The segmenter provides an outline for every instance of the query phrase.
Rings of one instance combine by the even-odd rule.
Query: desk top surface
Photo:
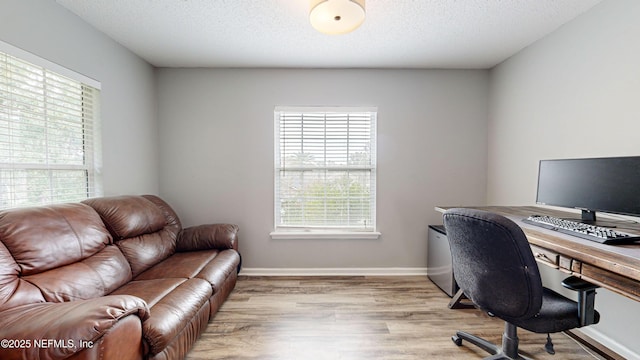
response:
[[[554,251],[558,253],[640,282],[640,243],[623,245],[606,245],[525,223],[521,220],[531,215],[547,215],[562,218],[576,218],[579,214],[542,207],[534,206],[438,206],[435,210],[443,212],[448,209],[458,207],[470,208],[489,211],[505,216],[520,226],[527,236],[530,243]],[[623,219],[618,228],[622,231],[635,234],[640,234],[640,224],[630,221],[625,223]]]

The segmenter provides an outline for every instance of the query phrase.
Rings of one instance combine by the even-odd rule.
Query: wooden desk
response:
[[[538,262],[552,267],[564,272],[581,278],[634,300],[640,301],[640,244],[624,245],[606,245],[524,223],[522,219],[534,214],[554,216],[560,218],[577,218],[579,214],[532,206],[487,206],[481,207],[465,206],[463,207],[485,210],[500,214],[512,220],[522,228],[527,237]],[[619,231],[640,234],[640,224],[624,222],[618,227]],[[443,212],[454,206],[436,207],[437,211]]]

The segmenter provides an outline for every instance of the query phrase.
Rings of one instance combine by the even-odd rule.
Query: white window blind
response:
[[[375,231],[376,169],[376,109],[368,108],[284,108],[278,107],[275,112],[275,230],[315,229],[326,230]]]
[[[93,87],[0,51],[0,208],[6,208],[78,201],[101,194],[100,182],[96,170],[99,161],[96,139],[99,135],[97,131],[99,90]]]

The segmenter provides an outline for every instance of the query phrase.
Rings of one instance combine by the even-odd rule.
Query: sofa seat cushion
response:
[[[232,272],[236,271],[240,258],[238,254],[235,250],[216,250],[211,250],[188,252],[180,252],[176,253],[169,258],[137,276],[134,280],[142,280],[161,279],[170,276],[174,277],[197,278],[203,279],[210,283],[214,294],[223,286],[224,282]]]
[[[149,354],[156,354],[162,351],[188,327],[191,322],[198,318],[197,314],[202,311],[203,307],[208,307],[209,299],[212,295],[212,290],[209,283],[201,279],[167,278],[163,279],[143,280],[134,280],[113,292],[112,295],[121,294],[134,295],[146,301],[150,309],[150,316],[143,324],[143,336],[149,346]],[[206,318],[209,314],[207,309]]]
[[[176,253],[137,276],[134,280],[145,280],[160,279],[168,277],[195,278],[198,273],[218,255],[219,251],[214,249],[205,251]]]
[[[224,287],[226,282],[230,275],[236,271],[240,262],[240,255],[234,250],[223,250],[196,275],[196,278],[200,278],[206,280],[211,284],[214,294],[219,292]]]

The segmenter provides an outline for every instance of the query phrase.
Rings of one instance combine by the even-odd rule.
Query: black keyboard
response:
[[[564,219],[541,215],[532,215],[522,221],[525,223],[579,237],[589,240],[605,244],[627,244],[640,240],[640,236],[616,231],[609,228],[601,227]]]

